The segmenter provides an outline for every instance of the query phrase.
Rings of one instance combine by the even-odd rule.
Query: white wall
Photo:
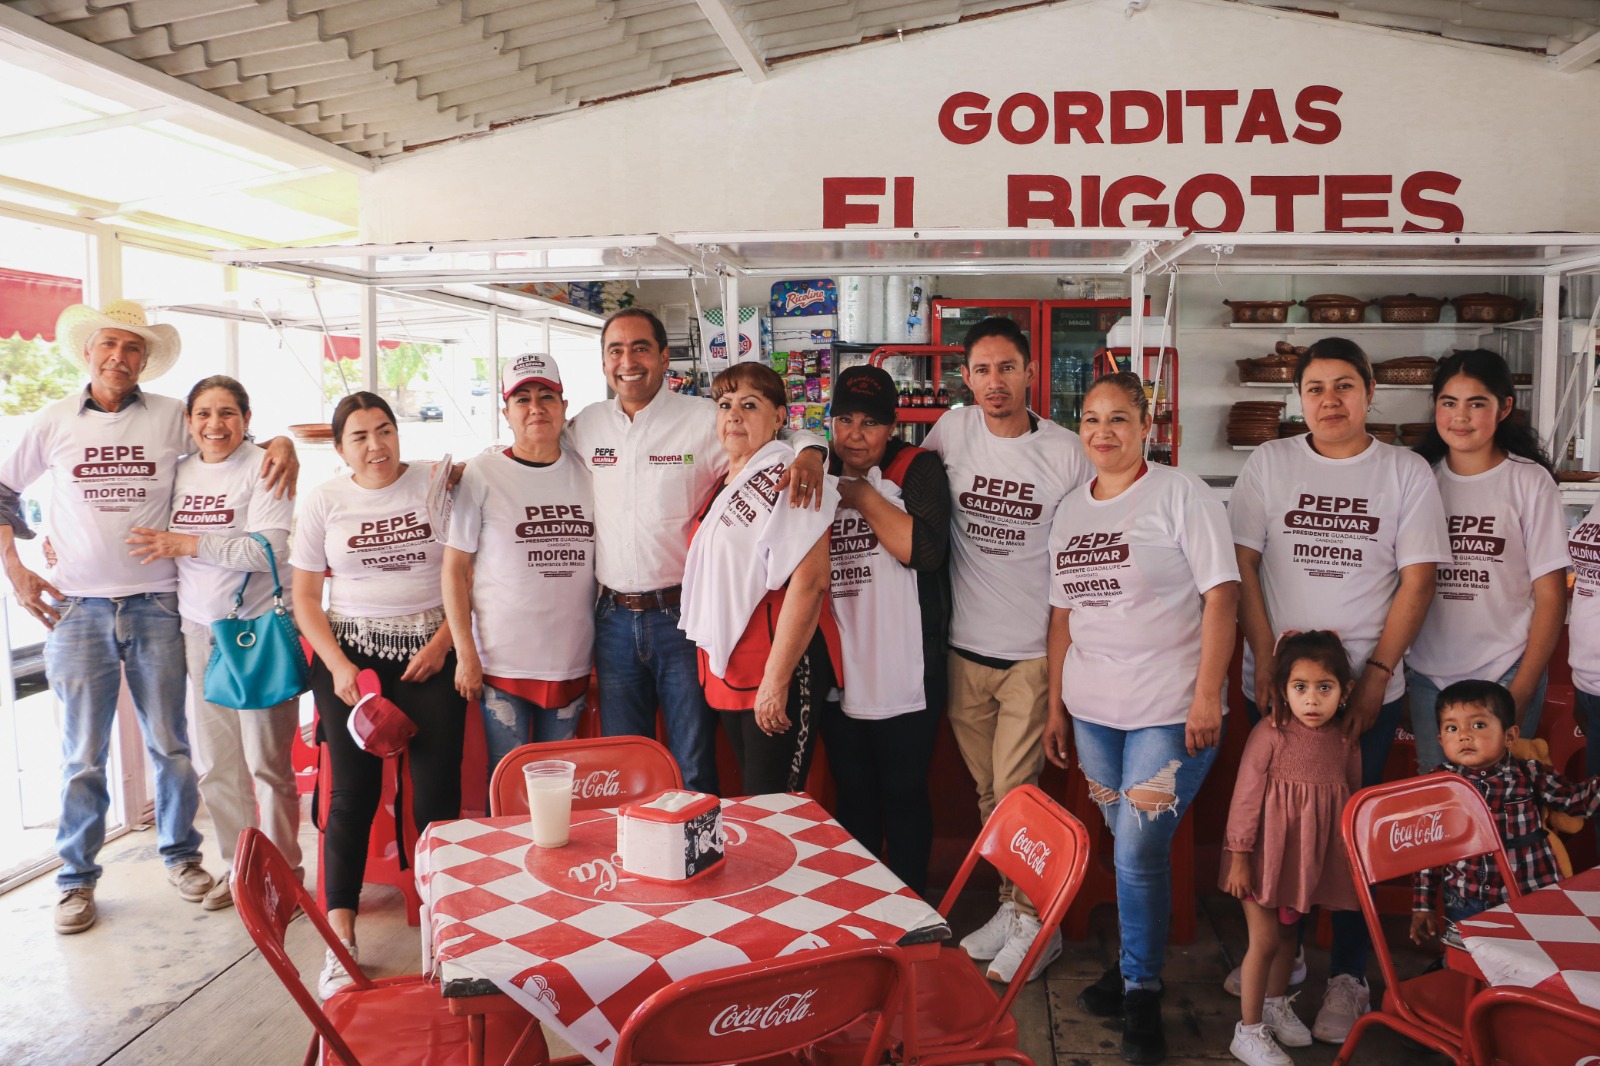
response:
[[[1074,189],[1073,224],[1082,225],[1082,176],[1148,176],[1168,186],[1157,199],[1170,205],[1179,187],[1201,173],[1222,174],[1244,192],[1244,230],[1279,229],[1271,197],[1249,195],[1253,177],[1317,175],[1319,193],[1297,200],[1293,229],[1325,229],[1326,175],[1387,175],[1394,191],[1380,199],[1384,225],[1440,223],[1403,206],[1398,190],[1411,175],[1435,171],[1461,179],[1457,192],[1427,194],[1457,206],[1467,231],[1600,230],[1600,202],[1592,176],[1600,169],[1600,70],[1561,75],[1537,57],[1208,0],[1163,0],[1128,18],[1122,0],[1090,0],[1008,15],[778,65],[764,84],[728,76],[607,104],[388,162],[362,181],[363,237],[376,241],[732,229],[818,228],[824,224],[824,178],[913,178],[915,198],[909,221],[920,227],[1007,226],[1008,175],[1038,174],[1064,177]],[[1200,102],[1185,103],[1182,135],[1139,144],[1056,143],[1053,129],[1031,144],[1011,144],[993,129],[979,144],[955,144],[939,131],[940,108],[958,91],[987,95],[991,115],[1016,93],[1031,93],[1049,105],[1057,92],[1090,91],[1103,100],[1126,89],[1153,92],[1235,90],[1242,103],[1220,110],[1225,143],[1205,143]],[[1292,135],[1297,95],[1314,84],[1338,88],[1339,135],[1327,144],[1235,140],[1252,89],[1273,89]],[[1221,222],[1221,201],[1205,196],[1196,207],[1201,226]],[[894,217],[888,198],[857,198],[881,206],[881,225]],[[1123,210],[1149,201],[1135,194]]]

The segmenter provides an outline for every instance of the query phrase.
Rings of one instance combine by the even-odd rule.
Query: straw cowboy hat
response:
[[[159,377],[176,365],[182,343],[175,327],[165,324],[149,325],[143,306],[131,301],[117,299],[100,311],[86,304],[76,304],[65,309],[58,318],[56,334],[65,354],[88,370],[86,347],[97,332],[107,328],[123,330],[139,335],[146,343],[146,359],[138,380],[147,381]]]

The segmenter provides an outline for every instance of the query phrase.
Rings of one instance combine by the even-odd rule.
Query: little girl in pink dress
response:
[[[1248,1066],[1293,1066],[1282,1046],[1301,1047],[1312,1044],[1312,1034],[1294,1013],[1286,992],[1297,949],[1299,920],[1315,906],[1346,910],[1359,907],[1340,831],[1342,808],[1361,780],[1360,743],[1345,737],[1341,724],[1353,686],[1348,657],[1337,636],[1328,630],[1288,634],[1279,642],[1273,712],[1257,724],[1247,740],[1228,818],[1221,888],[1244,901],[1250,943],[1241,968],[1241,1016],[1229,1051]]]

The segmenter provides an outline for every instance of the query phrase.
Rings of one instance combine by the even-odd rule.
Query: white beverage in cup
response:
[[[562,847],[568,843],[571,818],[571,802],[575,763],[555,759],[530,762],[523,767],[533,833],[533,841],[536,846],[549,848]]]

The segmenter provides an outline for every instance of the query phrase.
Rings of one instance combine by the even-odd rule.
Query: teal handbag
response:
[[[213,649],[206,669],[204,695],[208,702],[235,709],[269,709],[308,690],[310,671],[296,626],[284,605],[272,546],[260,533],[249,534],[266,548],[274,584],[272,609],[251,620],[237,617],[251,574],[247,574],[236,595],[233,609],[227,617],[212,623]]]

